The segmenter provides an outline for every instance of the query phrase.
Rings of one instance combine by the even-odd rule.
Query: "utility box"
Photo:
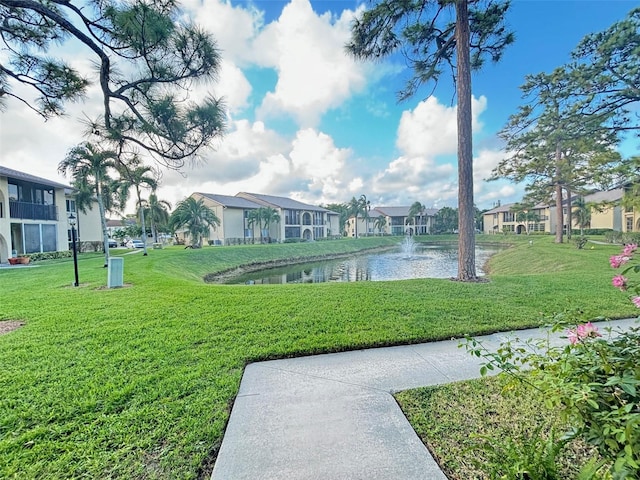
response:
[[[123,282],[124,260],[122,257],[113,257],[108,259],[108,288],[114,288],[121,287],[125,284]]]

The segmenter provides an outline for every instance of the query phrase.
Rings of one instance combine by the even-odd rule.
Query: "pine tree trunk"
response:
[[[566,187],[567,195],[567,203],[568,207],[567,220],[567,239],[571,241],[572,235],[572,225],[573,221],[572,202],[572,193],[570,189]]]
[[[468,9],[468,0],[456,0],[456,24],[455,31],[457,62],[457,92],[458,102],[457,113],[458,135],[458,181],[459,185],[458,204],[459,217],[458,222],[459,239],[458,250],[458,281],[473,281],[477,279],[475,265],[475,242],[474,219],[472,125],[471,97],[470,40]]]
[[[562,158],[562,154],[559,142],[556,147],[555,160],[556,164],[555,169],[556,176],[555,181],[556,207],[556,226],[555,243],[563,243],[563,229],[564,225],[563,202],[563,189],[560,180],[561,172],[560,163]]]

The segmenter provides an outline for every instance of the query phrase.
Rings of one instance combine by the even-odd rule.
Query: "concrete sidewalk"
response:
[[[429,480],[446,480],[445,476],[413,430],[392,396],[394,392],[417,387],[449,383],[479,377],[480,360],[458,347],[459,340],[363,350],[255,363],[246,367],[212,476],[212,480]],[[496,348],[506,338],[525,340],[546,335],[540,328],[480,337],[487,348]],[[625,328],[634,325],[635,319],[609,322],[609,326]]]

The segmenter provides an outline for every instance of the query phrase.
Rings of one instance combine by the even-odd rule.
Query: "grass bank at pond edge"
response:
[[[152,250],[146,258],[139,254],[124,256],[126,289],[104,289],[106,274],[100,255],[80,255],[80,288],[73,288],[73,263],[69,260],[43,262],[32,268],[0,270],[0,320],[23,320],[27,325],[0,338],[0,477],[35,478],[208,478],[245,365],[254,360],[426,341],[538,325],[542,314],[579,306],[587,319],[599,316],[622,317],[633,315],[633,308],[610,284],[607,257],[618,250],[617,246],[578,251],[573,245],[555,245],[550,237],[535,237],[533,247],[524,238],[493,236],[487,240],[502,240],[516,244],[490,260],[490,283],[463,283],[434,279],[387,282],[247,286],[209,285],[201,280],[207,274],[257,262],[336,254],[400,243],[401,239],[388,237],[294,244]]]

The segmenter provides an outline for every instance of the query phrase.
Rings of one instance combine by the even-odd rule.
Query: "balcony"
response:
[[[46,205],[27,202],[11,201],[9,203],[9,213],[11,218],[16,219],[41,220],[57,221],[58,217],[57,206],[53,205]]]

